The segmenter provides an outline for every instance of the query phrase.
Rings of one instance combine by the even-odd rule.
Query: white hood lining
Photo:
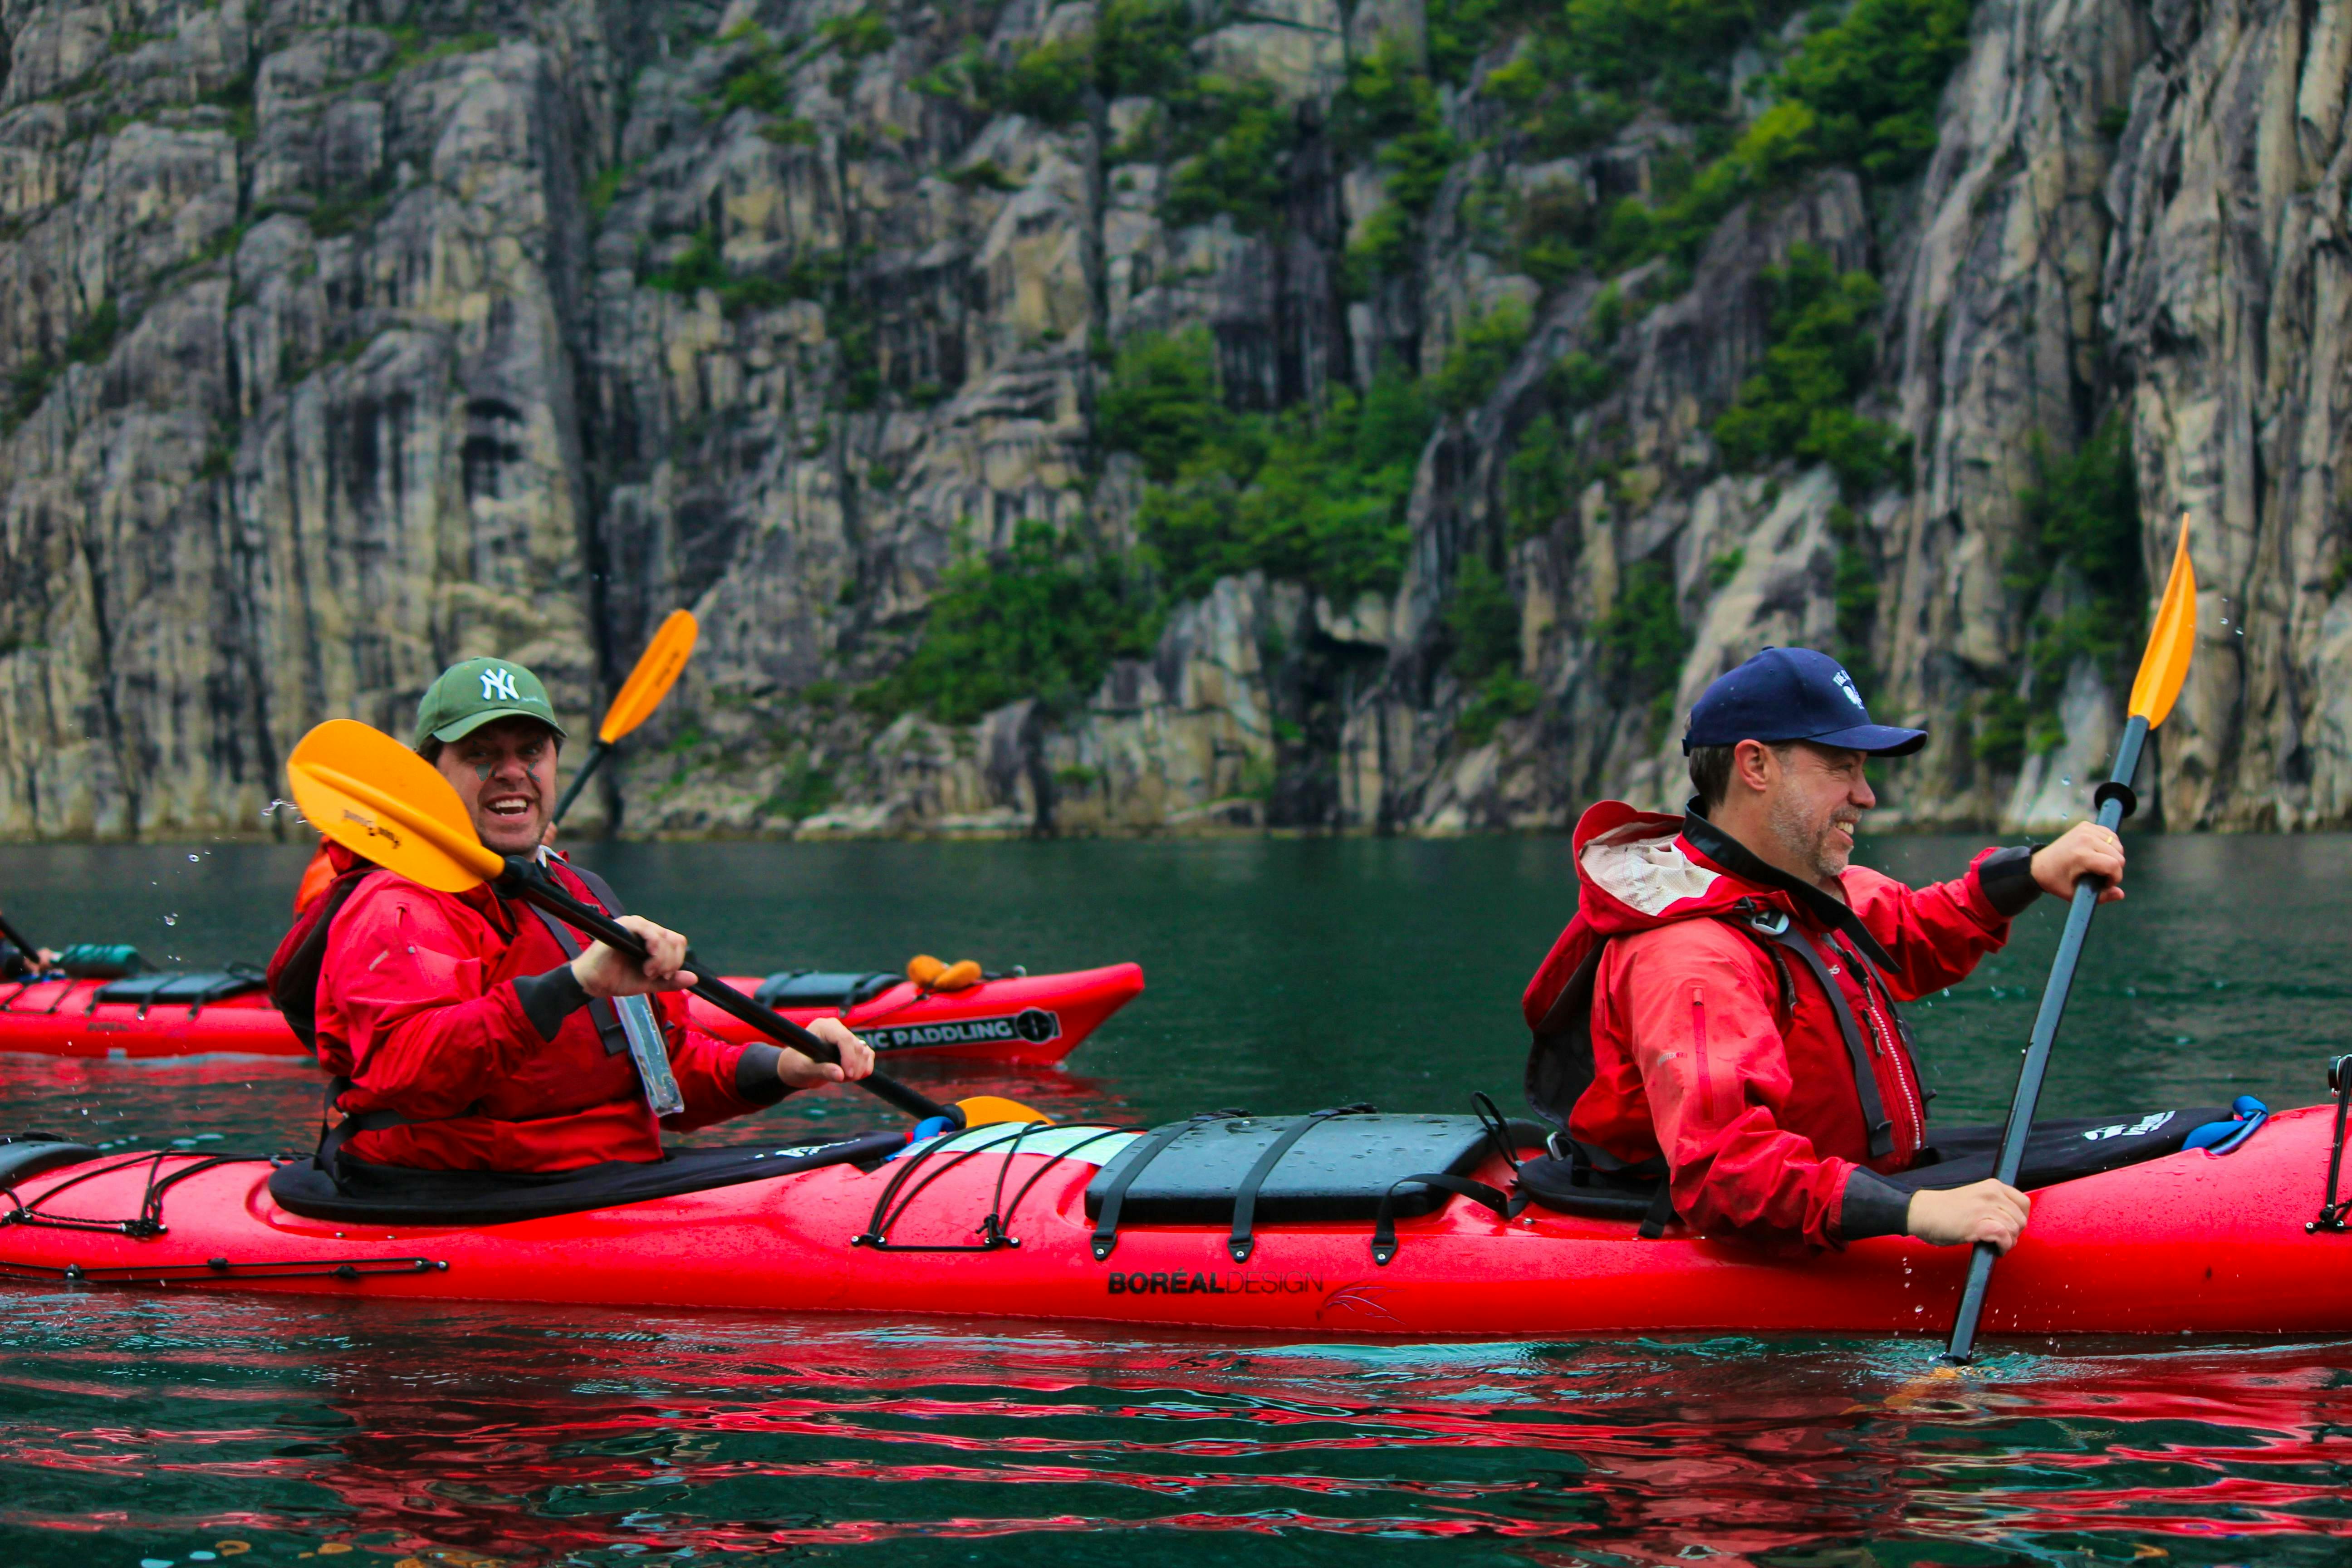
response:
[[[1586,879],[1645,916],[1657,917],[1673,904],[1705,895],[1719,874],[1696,863],[1677,847],[1678,828],[1661,832],[1654,823],[1633,823],[1596,837],[1582,851],[1579,860]]]

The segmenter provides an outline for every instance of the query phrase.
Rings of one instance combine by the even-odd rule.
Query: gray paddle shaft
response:
[[[2079,878],[2024,1057],[1996,1163],[1996,1179],[2010,1185],[2016,1184],[2049,1061],[2092,918],[2104,886],[2094,877]],[[1992,1269],[2000,1253],[1990,1243],[1976,1244],[1968,1277],[1944,1360],[1956,1365],[1972,1362],[1975,1339]],[[2132,807],[2131,786],[2150,726],[2145,717],[2132,716],[2119,742],[2108,785],[2100,789],[2096,824],[2113,831]]]

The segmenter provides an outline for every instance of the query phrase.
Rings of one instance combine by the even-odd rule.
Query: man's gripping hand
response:
[[[696,976],[680,969],[688,945],[685,937],[638,916],[622,916],[616,922],[646,942],[650,956],[641,962],[596,941],[571,962],[572,973],[588,996],[596,999],[686,989],[695,984]]]
[[[2120,884],[2125,869],[2125,852],[2119,835],[2094,823],[2080,823],[2032,856],[2031,868],[2036,882],[2043,891],[2063,899],[2072,898],[2077,879],[2086,874],[2098,879],[2102,888],[2098,901],[2103,903],[2122,900],[2125,895]]]
[[[837,1018],[820,1018],[808,1025],[809,1032],[834,1047],[840,1058],[839,1064],[814,1061],[797,1049],[782,1047],[777,1067],[779,1078],[796,1089],[867,1078],[874,1071],[875,1061],[871,1048]]]
[[[1909,1236],[1940,1246],[1990,1243],[2004,1255],[2022,1235],[2029,1218],[2030,1202],[2025,1194],[1992,1178],[1956,1189],[1916,1191],[1910,1198],[1906,1226]]]

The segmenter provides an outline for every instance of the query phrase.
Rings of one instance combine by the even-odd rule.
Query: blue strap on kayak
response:
[[[2253,1096],[2241,1095],[2232,1103],[2233,1119],[2230,1121],[2204,1123],[2191,1131],[2182,1144],[2183,1150],[2202,1149],[2218,1157],[2235,1152],[2270,1117],[2266,1105]]]

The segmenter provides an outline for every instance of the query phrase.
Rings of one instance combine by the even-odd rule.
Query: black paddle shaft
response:
[[[560,823],[589,780],[614,748],[611,744],[600,738],[592,744],[570,784],[560,797],[551,818],[551,825]]]
[[[2013,1186],[2018,1179],[2045,1073],[2092,918],[2105,884],[2086,875],[2077,880],[2041,1005],[2033,1024],[1996,1163],[1995,1179]],[[2113,831],[2137,806],[2131,785],[2149,729],[2147,718],[2131,716],[2117,747],[2110,780],[2096,791],[2098,826]],[[1974,1342],[1998,1249],[1987,1242],[1975,1246],[1968,1277],[1944,1360],[1952,1364],[1969,1364],[1974,1359]]]
[[[576,900],[559,888],[536,861],[510,856],[498,887],[509,897],[520,898],[562,918],[615,950],[644,961],[650,953],[642,940],[609,916]],[[839,1062],[835,1047],[711,975],[688,952],[684,965],[698,977],[690,991],[782,1044],[793,1046],[816,1060]],[[943,1117],[958,1126],[963,1121],[959,1110],[935,1101],[913,1089],[877,1071],[856,1084],[918,1120]]]
[[[5,914],[0,914],[0,936],[16,947],[36,972],[41,968],[39,949],[31,943]]]

